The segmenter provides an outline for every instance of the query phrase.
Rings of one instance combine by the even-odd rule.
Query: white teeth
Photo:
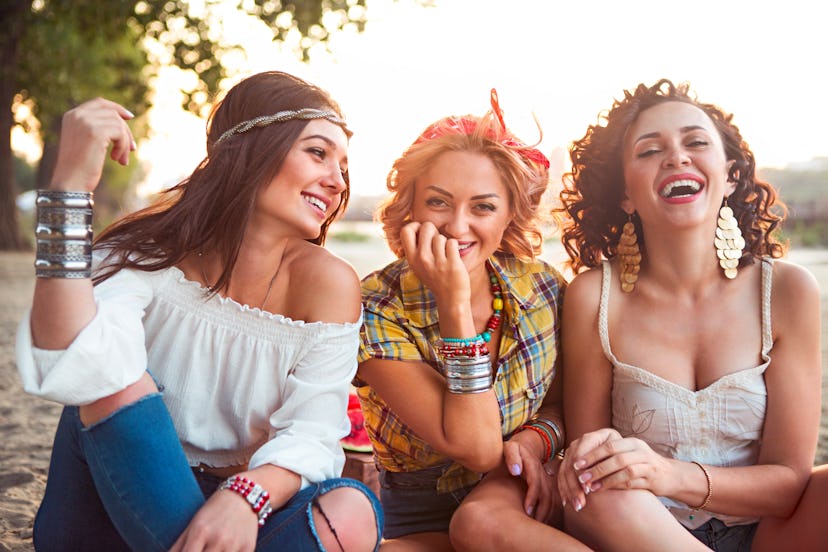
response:
[[[324,212],[326,210],[326,206],[323,201],[315,197],[304,195],[303,194],[303,198],[310,204],[316,207]]]
[[[701,184],[694,180],[688,179],[672,181],[661,189],[660,194],[663,197],[680,197],[692,195],[698,192],[701,188]],[[675,195],[672,191],[676,190]]]
[[[471,243],[468,243],[464,244],[459,244],[458,247],[459,250],[464,250],[472,246],[472,244]]]

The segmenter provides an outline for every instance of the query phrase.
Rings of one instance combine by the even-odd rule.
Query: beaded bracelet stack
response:
[[[461,394],[481,393],[490,390],[493,384],[493,376],[488,344],[491,339],[491,334],[499,327],[502,317],[503,304],[501,287],[494,273],[490,272],[489,277],[491,285],[491,290],[494,297],[492,302],[493,314],[489,319],[483,332],[472,338],[442,338],[437,342],[436,350],[441,370],[446,379],[449,392]]]
[[[545,418],[534,418],[519,428],[518,431],[529,430],[536,432],[541,438],[544,444],[544,454],[541,462],[546,463],[555,455],[558,448],[563,445],[563,438],[561,430],[556,423]]]
[[[437,350],[440,367],[446,379],[448,391],[452,393],[464,394],[479,393],[487,391],[492,387],[493,381],[492,367],[488,347],[483,340],[478,337],[471,339],[443,339],[437,342]]]
[[[269,494],[263,487],[244,477],[238,476],[232,476],[222,483],[219,488],[233,491],[237,493],[247,500],[258,519],[258,525],[263,526],[269,516],[273,511],[269,501]]]
[[[94,203],[91,192],[78,192],[39,190],[37,194],[36,203],[37,212],[35,273],[38,278],[64,278],[79,279],[91,277],[92,261],[92,210]]]

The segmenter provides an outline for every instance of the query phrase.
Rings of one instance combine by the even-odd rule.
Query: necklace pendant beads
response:
[[[490,281],[490,289],[494,296],[492,302],[493,314],[489,319],[483,332],[479,334],[480,339],[488,343],[491,339],[491,335],[499,326],[501,322],[503,305],[502,294],[502,289],[493,271],[489,270],[488,273]]]

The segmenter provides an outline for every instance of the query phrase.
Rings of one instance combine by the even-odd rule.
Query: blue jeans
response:
[[[86,428],[81,425],[77,407],[64,408],[56,433],[45,494],[36,517],[33,534],[35,549],[48,550],[168,550],[206,500],[201,485],[214,490],[217,482],[198,481],[188,463],[160,394],[153,394],[121,409],[110,416]],[[322,550],[313,522],[311,507],[319,496],[335,488],[348,486],[360,489],[371,500],[380,529],[382,525],[382,513],[376,498],[361,482],[347,479],[333,479],[308,486],[295,495],[281,508],[273,513],[258,533],[257,550]]]

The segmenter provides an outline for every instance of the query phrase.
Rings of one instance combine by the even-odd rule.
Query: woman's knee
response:
[[[479,550],[492,543],[497,541],[497,531],[502,528],[498,521],[498,513],[488,502],[466,499],[458,508],[452,517],[449,528],[449,535],[453,546],[458,550]]]
[[[611,491],[591,494],[587,497],[586,505],[578,512],[568,503],[564,510],[565,525],[567,530],[577,536],[592,533],[599,527],[601,532],[610,531],[616,527],[623,531],[622,527],[627,525],[619,522],[627,518],[632,506],[640,491]]]
[[[378,545],[381,533],[381,516],[378,503],[372,495],[369,499],[369,490],[351,486],[342,486],[324,493],[314,500],[312,511],[317,534],[326,550],[364,551],[375,550]]]

